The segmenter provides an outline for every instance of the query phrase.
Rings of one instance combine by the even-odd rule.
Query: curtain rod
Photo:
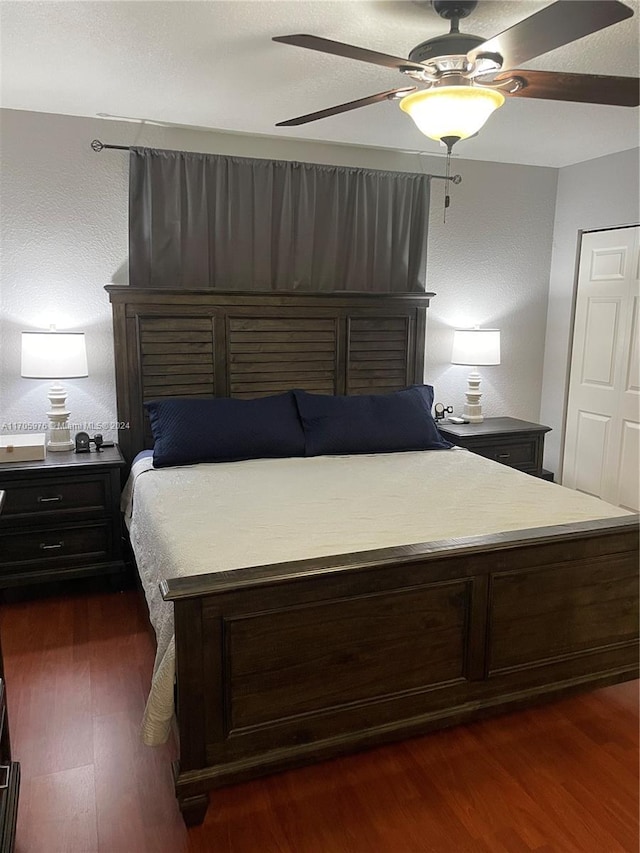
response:
[[[114,145],[102,143],[99,139],[94,139],[90,144],[93,151],[96,152],[100,152],[105,149],[120,150],[128,151],[131,150],[131,146]],[[427,177],[431,179],[439,179],[447,181],[451,181],[456,185],[462,183],[462,176],[458,174],[452,176],[444,175],[428,174],[424,173],[424,177]],[[419,175],[423,173],[415,173]]]

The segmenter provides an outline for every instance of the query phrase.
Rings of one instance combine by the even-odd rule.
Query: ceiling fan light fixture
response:
[[[399,105],[412,118],[419,130],[429,138],[439,141],[446,137],[468,138],[480,130],[493,112],[505,103],[505,97],[501,92],[491,89],[474,86],[455,85],[437,87],[409,94],[400,100]]]

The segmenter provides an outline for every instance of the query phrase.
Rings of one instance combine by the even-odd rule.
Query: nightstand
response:
[[[441,434],[448,440],[475,453],[544,479],[553,480],[553,474],[543,469],[544,436],[551,428],[539,424],[511,418],[487,418],[481,423],[456,424],[440,421],[437,426]]]
[[[123,556],[119,503],[121,471],[126,462],[116,446],[78,455],[75,451],[48,453],[44,461],[0,463],[0,489],[6,492],[4,509],[0,519],[0,588],[96,575],[121,573],[125,571]]]

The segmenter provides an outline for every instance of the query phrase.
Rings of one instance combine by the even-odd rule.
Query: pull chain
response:
[[[443,222],[446,223],[446,218],[447,210],[450,205],[450,196],[449,192],[450,174],[451,157],[453,145],[460,139],[460,137],[454,136],[444,136],[440,139],[447,147],[446,167],[445,176],[445,181],[446,187],[445,192],[443,216]]]
[[[448,148],[446,160],[445,181],[445,191],[443,215],[443,223],[446,223],[447,210],[450,205],[450,196],[449,192],[450,174],[451,148]]]

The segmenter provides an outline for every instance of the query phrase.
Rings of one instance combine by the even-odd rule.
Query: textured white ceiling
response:
[[[441,145],[422,136],[394,102],[386,102],[296,128],[274,128],[275,122],[409,83],[400,74],[383,68],[272,42],[271,36],[305,32],[405,57],[414,45],[449,29],[425,0],[350,0],[341,3],[330,0],[209,0],[205,2],[112,2],[108,0],[73,2],[2,0],[0,5],[1,45],[1,105],[5,108],[84,116],[100,114],[230,131],[441,153]],[[457,153],[463,158],[559,167],[639,145],[639,109],[511,98],[491,119],[476,138],[458,144]],[[636,16],[529,62],[531,68],[576,72],[638,76],[639,57],[638,0],[627,0]],[[461,30],[485,37],[495,34],[548,4],[537,0],[482,0],[472,16],[461,22]]]

